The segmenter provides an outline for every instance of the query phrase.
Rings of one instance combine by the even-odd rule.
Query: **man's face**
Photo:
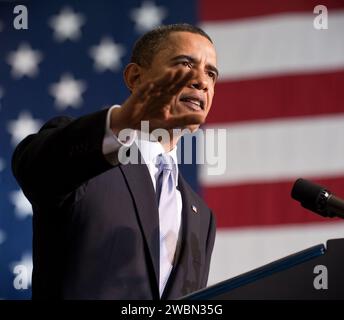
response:
[[[214,93],[214,89],[218,74],[216,67],[216,53],[213,44],[206,38],[198,34],[187,32],[172,32],[155,56],[149,68],[144,69],[142,76],[143,80],[153,79],[160,76],[165,72],[172,70],[186,69],[186,71],[191,69],[195,72],[195,76],[189,82],[179,93],[174,96],[171,106],[171,111],[174,115],[178,115],[193,112],[201,113],[204,121],[211,107]],[[200,125],[191,125],[187,127],[192,131],[197,129]]]

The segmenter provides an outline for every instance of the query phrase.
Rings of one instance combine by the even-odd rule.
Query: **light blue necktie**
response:
[[[177,215],[178,213],[177,206],[176,185],[174,173],[176,164],[173,163],[172,157],[166,154],[162,154],[158,156],[159,173],[156,188],[159,207],[159,217],[160,239],[160,277],[159,286],[160,296],[161,296],[172,270],[179,229]]]

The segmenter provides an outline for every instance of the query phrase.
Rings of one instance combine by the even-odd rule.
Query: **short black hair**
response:
[[[158,50],[172,32],[188,32],[192,33],[199,34],[208,39],[212,44],[213,42],[209,35],[200,28],[186,23],[180,23],[178,24],[164,25],[157,27],[143,35],[142,37],[137,40],[133,48],[130,62],[146,67],[150,66],[153,59]]]

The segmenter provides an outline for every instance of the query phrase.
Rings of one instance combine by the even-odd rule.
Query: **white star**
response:
[[[18,51],[10,52],[7,57],[7,61],[12,67],[11,73],[14,78],[20,78],[24,76],[33,77],[38,74],[38,64],[42,61],[43,57],[40,51],[36,50],[32,50],[29,44],[22,43],[17,50]]]
[[[5,166],[5,162],[1,157],[0,160],[0,172],[2,172],[4,170]]]
[[[4,231],[0,230],[0,245],[5,241],[6,237],[6,235]]]
[[[12,143],[14,146],[16,145],[27,136],[30,134],[35,133],[39,130],[42,124],[42,121],[32,118],[31,114],[30,113],[26,111],[22,111],[19,115],[17,120],[15,120],[9,121],[8,127],[7,125],[8,130],[12,136]]]
[[[12,191],[10,194],[10,199],[12,203],[13,203],[15,207],[14,211],[17,217],[17,218],[22,219],[26,218],[28,216],[32,216],[32,207],[30,203],[25,196],[21,189],[16,191]]]
[[[110,70],[117,71],[121,66],[121,58],[125,53],[125,49],[122,45],[114,43],[112,39],[107,37],[103,38],[98,46],[93,46],[90,50],[90,56],[94,59],[95,63],[95,69],[100,72],[102,72],[108,69]]]
[[[156,6],[153,2],[149,1],[143,1],[141,8],[136,8],[131,11],[130,16],[136,23],[135,27],[138,32],[143,33],[152,29],[157,26],[162,24],[162,20],[167,16],[167,11],[164,7],[160,7]]]
[[[21,260],[13,263],[11,263],[10,268],[13,273],[14,271],[14,269],[18,266],[23,266],[26,271],[27,277],[28,275],[27,284],[29,286],[31,286],[32,280],[32,275],[33,265],[32,258],[32,254],[27,252],[22,255]]]
[[[55,99],[55,103],[58,109],[61,110],[65,109],[69,106],[75,108],[81,107],[82,101],[82,94],[86,89],[86,83],[81,80],[75,80],[73,76],[69,74],[63,74],[59,82],[51,85],[49,90],[51,94]]]
[[[54,36],[56,40],[60,42],[64,41],[68,39],[75,41],[79,39],[81,35],[81,31],[80,30],[81,26],[85,23],[85,16],[79,13],[74,13],[72,9],[67,6],[60,11],[59,15],[54,16],[49,20],[49,24],[54,30]]]

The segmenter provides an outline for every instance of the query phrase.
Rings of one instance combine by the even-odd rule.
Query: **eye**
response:
[[[206,73],[208,74],[208,76],[214,80],[216,79],[216,74],[214,72],[210,71]]]
[[[187,67],[192,68],[192,64],[188,61],[183,61],[179,64],[183,64],[182,65]]]

